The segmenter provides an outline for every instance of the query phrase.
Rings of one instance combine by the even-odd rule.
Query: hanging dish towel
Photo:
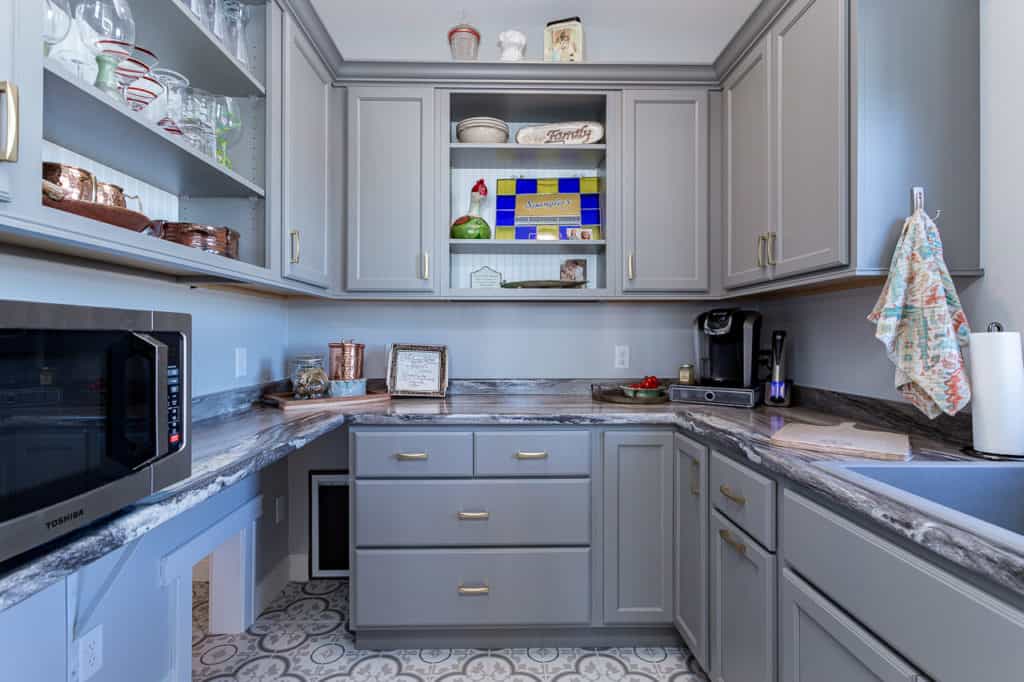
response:
[[[887,281],[880,297],[868,319],[877,325],[875,335],[885,346],[888,357],[895,364],[895,385],[900,394],[932,419],[943,413],[954,415],[969,403],[971,394],[961,349],[968,344],[970,330],[944,259],[941,239],[936,224],[919,206],[905,224],[892,260]]]

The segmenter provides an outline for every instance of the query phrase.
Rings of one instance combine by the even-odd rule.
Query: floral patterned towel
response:
[[[923,210],[917,210],[905,223],[891,263],[889,275],[878,302],[867,319],[876,324],[876,337],[885,345],[887,354],[896,367],[895,384],[901,395],[932,419],[944,412],[953,416],[969,403],[971,394],[961,349],[968,344],[970,330],[943,256],[943,247],[937,226]]]

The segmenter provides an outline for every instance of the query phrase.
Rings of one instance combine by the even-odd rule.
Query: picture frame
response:
[[[583,52],[583,29],[580,17],[576,16],[548,22],[544,32],[544,61],[561,62],[580,62],[584,61]]]
[[[567,259],[561,264],[560,273],[560,280],[563,282],[581,282],[585,283],[587,280],[587,263],[586,259]]]
[[[387,369],[387,385],[390,395],[397,397],[445,398],[448,385],[448,346],[396,343],[389,346]]]

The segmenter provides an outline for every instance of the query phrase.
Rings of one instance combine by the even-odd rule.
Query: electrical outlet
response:
[[[235,347],[235,378],[245,377],[247,374],[247,348],[243,347]]]
[[[630,347],[627,345],[616,345],[614,351],[614,367],[617,369],[628,369],[630,366]]]
[[[101,625],[94,628],[78,640],[78,682],[85,682],[99,672],[103,664],[103,629]]]
[[[275,524],[279,524],[286,518],[287,508],[285,496],[279,496],[275,498]]]

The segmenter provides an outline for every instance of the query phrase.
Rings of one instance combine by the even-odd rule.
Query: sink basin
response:
[[[1002,542],[1024,548],[1024,463],[966,462],[923,463],[829,463],[820,465],[840,477],[941,518],[953,524]]]

